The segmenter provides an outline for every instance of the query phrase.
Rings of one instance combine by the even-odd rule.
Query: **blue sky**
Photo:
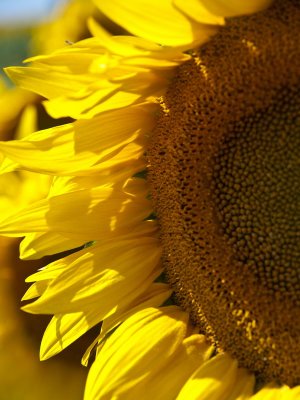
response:
[[[49,18],[54,13],[56,8],[66,2],[68,0],[0,0],[0,26],[27,25],[33,24],[36,22],[41,22],[41,20]]]

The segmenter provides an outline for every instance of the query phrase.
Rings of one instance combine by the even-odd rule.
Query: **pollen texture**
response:
[[[275,380],[291,386],[300,384],[300,113],[300,10],[298,1],[275,1],[271,8],[256,15],[233,19],[209,42],[194,53],[191,60],[178,68],[177,74],[164,98],[157,126],[152,135],[147,153],[149,168],[149,183],[154,206],[159,220],[164,264],[168,280],[174,289],[177,302],[189,312],[194,322],[221,351],[228,351],[239,363],[267,381]]]

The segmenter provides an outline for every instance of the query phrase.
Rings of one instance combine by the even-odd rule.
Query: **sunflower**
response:
[[[21,140],[0,143],[5,163],[10,162],[17,168],[55,176],[48,196],[1,222],[1,233],[12,236],[26,236],[21,245],[21,258],[35,258],[64,251],[69,253],[28,278],[32,283],[23,300],[37,299],[23,307],[27,312],[54,315],[41,342],[41,359],[47,359],[64,349],[93,326],[99,326],[100,332],[83,357],[83,364],[94,358],[87,381],[85,399],[256,399],[295,399],[300,396],[299,341],[299,154],[299,30],[300,6],[298,0],[252,1],[210,1],[152,0],[134,1],[94,1],[102,12],[129,31],[134,36],[111,36],[92,19],[88,22],[92,37],[45,56],[34,57],[29,67],[9,69],[8,73],[16,83],[47,98],[44,104],[47,111],[54,118],[70,116],[77,121],[35,133]]]

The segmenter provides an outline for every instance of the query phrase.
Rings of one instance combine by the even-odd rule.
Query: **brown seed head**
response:
[[[174,288],[177,300],[220,351],[228,351],[243,365],[267,380],[275,379],[292,386],[300,383],[300,115],[300,2],[279,0],[269,10],[252,16],[233,19],[207,45],[196,51],[191,61],[181,66],[165,97],[158,125],[154,132],[148,149],[149,179],[151,193],[160,224],[165,266],[169,282]]]

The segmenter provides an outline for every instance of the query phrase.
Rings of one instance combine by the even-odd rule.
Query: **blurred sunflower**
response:
[[[92,37],[46,56],[33,57],[29,67],[9,69],[8,73],[16,83],[47,98],[44,105],[53,118],[70,116],[78,121],[37,132],[19,141],[1,142],[3,165],[54,176],[48,196],[1,222],[2,234],[25,237],[21,245],[21,257],[30,259],[74,249],[72,254],[55,261],[26,280],[32,283],[23,300],[37,299],[24,307],[27,312],[54,314],[41,343],[41,358],[46,359],[61,351],[92,327],[101,324],[101,331],[82,359],[86,365],[93,349],[97,353],[86,384],[85,399],[256,399],[297,399],[300,394],[299,351],[300,347],[299,200],[299,33],[300,6],[298,0],[275,0],[269,8],[269,1],[228,1],[216,0],[104,1],[94,1],[103,13],[136,36],[110,36],[92,18],[89,22]]]

